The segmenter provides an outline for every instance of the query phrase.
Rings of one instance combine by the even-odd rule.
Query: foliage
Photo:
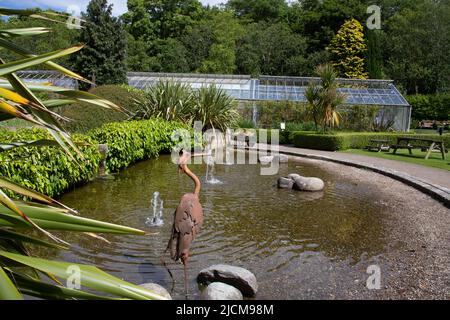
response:
[[[438,95],[411,95],[406,97],[409,103],[412,107],[412,118],[418,121],[427,120],[447,121],[450,120],[450,94],[440,94]]]
[[[128,0],[128,11],[123,16],[128,42],[127,66],[130,71],[179,72],[197,72],[232,73],[257,75],[262,74],[300,76],[312,76],[316,66],[330,62],[330,54],[326,49],[346,21],[353,18],[363,23],[368,18],[367,7],[375,3],[365,0],[314,0],[292,1],[275,0],[229,1],[223,6],[203,7],[198,0]],[[447,92],[450,88],[449,31],[450,2],[446,1],[420,0],[378,0],[376,4],[382,8],[382,30],[365,30],[368,51],[359,57],[366,59],[366,67],[370,78],[383,78],[392,79],[409,94],[430,94]],[[66,29],[64,23],[53,27],[58,31],[51,35],[43,34],[38,37],[20,37],[19,43],[39,53],[52,51],[67,46],[79,31]],[[0,21],[0,25],[10,28],[33,26],[23,17]],[[10,53],[1,55],[7,62],[11,59]],[[61,63],[67,67],[67,60],[62,57]],[[44,26],[49,25],[50,21],[43,21]]]
[[[14,39],[14,43],[22,48],[27,48],[35,54],[41,54],[54,51],[62,48],[66,48],[72,45],[75,41],[78,31],[74,29],[67,28],[66,24],[43,20],[38,24],[42,27],[47,28],[51,28],[53,32],[43,33],[33,37],[18,37]],[[11,16],[6,20],[0,19],[0,29],[19,29],[35,27],[36,25],[36,19],[23,16]],[[2,59],[6,62],[12,61],[20,58],[20,55],[12,51],[2,49],[1,54]],[[70,58],[66,56],[53,61],[63,66],[69,68],[71,67]],[[32,69],[47,69],[46,65],[40,65],[38,66],[32,67]]]
[[[79,135],[74,137],[75,142],[91,144],[89,146],[79,147],[83,154],[83,158],[75,155],[77,162],[72,161],[66,153],[60,148],[56,146],[25,146],[0,153],[0,175],[16,183],[52,197],[58,196],[69,188],[88,181],[95,177],[97,173],[100,160],[100,155],[97,150],[97,147],[89,137]],[[51,139],[50,134],[44,130],[35,128],[36,129],[21,129],[17,131],[8,131],[4,129],[0,129],[0,140],[3,143],[19,141],[32,141],[46,139]],[[11,192],[10,196],[15,196]]]
[[[371,131],[374,129],[373,125],[376,117],[380,110],[379,106],[346,106],[338,108],[339,112],[341,116],[340,129],[350,131]]]
[[[305,36],[308,41],[309,52],[317,52],[325,49],[330,43],[342,24],[349,19],[352,18],[362,21],[367,18],[366,11],[368,5],[373,3],[368,3],[364,0],[305,0],[294,2],[288,13],[288,19],[291,29],[295,32]]]
[[[87,8],[87,13],[82,15],[86,22],[86,27],[82,29],[77,40],[87,46],[74,59],[74,69],[82,75],[90,79],[97,85],[112,84],[121,84],[127,82],[125,60],[126,56],[127,38],[121,22],[118,18],[112,16],[112,6],[107,4],[107,0],[91,0]]]
[[[175,143],[172,141],[171,136],[174,130],[181,129],[190,130],[190,127],[178,122],[170,122],[159,119],[152,119],[148,120],[132,121],[106,124],[99,128],[95,129],[88,135],[99,143],[108,145],[108,156],[106,162],[106,166],[109,171],[114,172],[126,167],[135,162],[153,157],[157,157],[159,153],[165,153],[170,152]]]
[[[142,98],[136,101],[136,105],[138,109],[134,116],[134,119],[162,118],[168,121],[177,120],[187,124],[193,124],[194,121],[201,121],[203,125],[204,130],[215,128],[223,131],[236,125],[239,119],[239,114],[236,109],[236,104],[233,98],[228,95],[225,91],[213,85],[203,87],[198,90],[193,89],[188,85],[167,81],[160,81],[146,89]]]
[[[310,84],[306,90],[305,95],[308,102],[308,111],[315,124],[317,132],[320,124],[325,129],[329,130],[339,124],[340,115],[337,110],[338,107],[343,104],[345,100],[345,96],[337,91],[337,87],[336,74],[333,67],[329,64],[328,64],[317,67],[316,72],[320,78],[320,86],[315,83]]]
[[[383,65],[382,42],[382,32],[379,30],[369,30],[366,32],[367,44],[367,50],[365,59],[367,64],[368,77],[372,79],[384,79],[383,70]]]
[[[373,139],[380,140],[388,140],[390,144],[396,144],[397,137],[401,137],[407,135],[411,137],[434,139],[443,139],[446,145],[450,145],[450,135],[438,136],[440,135],[424,135],[409,133],[411,134],[385,133],[346,133],[324,134],[297,132],[293,132],[293,138],[295,147],[319,150],[334,151],[352,149],[364,149]]]
[[[236,43],[238,38],[243,33],[243,29],[240,25],[237,20],[233,18],[230,12],[224,11],[226,12],[220,12],[212,16],[208,23],[211,27],[213,36],[211,45],[209,49],[209,53],[198,69],[199,72],[206,73],[232,74],[236,68]]]
[[[105,123],[121,121],[127,120],[130,116],[125,113],[120,113],[116,111],[108,109],[100,109],[83,102],[80,103],[69,105],[62,107],[59,113],[64,116],[73,120],[64,124],[64,126],[69,132],[86,132],[92,129],[99,127]],[[143,94],[142,91],[124,85],[120,86],[116,85],[106,85],[93,88],[89,92],[98,96],[109,100],[129,111],[129,113],[133,113],[137,111],[135,100],[142,98]]]
[[[227,4],[235,13],[236,16],[242,19],[247,20],[260,21],[265,20],[272,20],[274,21],[282,19],[286,15],[288,8],[286,1],[282,0],[229,0]]]
[[[75,216],[76,212],[44,194],[10,181],[4,177],[0,177],[0,299],[23,299],[22,293],[42,298],[65,299],[101,299],[118,298],[141,299],[162,299],[160,296],[107,274],[96,268],[79,264],[58,262],[31,257],[28,244],[53,248],[67,249],[58,244],[70,245],[46,230],[85,232],[90,236],[99,239],[92,233],[143,234],[143,231]],[[32,175],[41,158],[47,158],[70,176],[71,182],[79,181],[90,175],[90,169],[98,160],[93,156],[87,160],[86,168],[78,170],[75,166],[86,160],[83,154],[57,120],[63,118],[50,109],[67,103],[82,101],[91,103],[98,106],[119,110],[123,110],[113,103],[89,93],[50,86],[26,85],[14,72],[43,64],[49,68],[81,81],[88,81],[79,75],[52,61],[80,50],[83,46],[79,45],[38,55],[33,54],[29,49],[18,46],[13,40],[17,38],[48,33],[51,29],[39,27],[0,30],[0,49],[20,54],[21,58],[6,63],[0,58],[0,121],[18,118],[47,129],[48,135],[55,140],[13,141],[1,144],[2,156],[13,156],[1,167],[10,169],[9,173],[15,178],[18,172]],[[59,154],[47,154],[48,149],[39,150],[34,159],[29,160],[31,151],[20,154],[26,158],[25,165],[19,169],[16,162],[18,158],[10,152],[20,152],[20,148],[35,147],[39,145],[60,146],[72,164],[64,165],[65,158]],[[67,22],[67,15],[31,10],[13,10],[0,8],[0,15],[17,15],[50,21]],[[56,277],[66,279],[71,274],[67,272],[68,265],[76,266],[82,270],[81,285],[96,290],[96,294],[64,287]],[[41,100],[33,91],[56,92],[67,99]],[[56,243],[52,243],[31,236],[27,233],[15,232],[24,229],[31,229],[39,232]],[[60,177],[58,171],[51,175],[44,175],[32,181],[37,184]],[[11,193],[26,197],[29,201],[14,201],[7,195]],[[40,272],[54,282],[48,283],[42,279]],[[68,187],[64,185],[54,185],[55,189]],[[49,170],[40,166],[39,170]],[[102,297],[101,294],[111,295]]]
[[[262,101],[256,103],[257,115],[257,127],[262,128],[279,128],[281,122],[290,123],[301,123],[305,121],[306,117],[306,104],[289,101]],[[243,103],[238,109],[241,116],[245,121],[250,122],[253,120],[253,103]]]
[[[450,3],[446,1],[420,0],[402,8],[386,21],[385,36],[382,44],[387,75],[401,84],[409,94],[430,94],[448,91],[450,87],[450,44],[450,18]]]
[[[134,116],[134,119],[162,118],[168,121],[177,120],[188,123],[192,122],[193,111],[195,107],[195,96],[193,91],[189,85],[179,83],[170,81],[158,81],[158,82],[149,87],[146,88],[142,97],[135,102],[135,107],[138,109]]]
[[[235,126],[239,119],[239,114],[236,109],[236,103],[232,97],[228,95],[225,91],[213,85],[201,88],[195,92],[196,101],[196,106],[194,110],[193,121],[201,121],[203,125],[203,130],[214,129],[218,129],[225,133],[227,128],[231,128]]]
[[[367,45],[364,36],[363,26],[356,19],[352,19],[345,22],[331,42],[328,48],[332,56],[333,65],[339,77],[348,78],[356,78],[365,79],[367,78],[367,74],[365,70],[365,66],[364,57],[367,50]]]
[[[250,24],[246,27],[246,31],[242,38],[238,41],[237,52],[237,64],[238,72],[244,74],[258,75],[262,74],[269,75],[303,75],[308,69],[308,62],[305,58],[307,48],[305,38],[300,35],[293,33],[285,23],[273,23],[262,22]]]

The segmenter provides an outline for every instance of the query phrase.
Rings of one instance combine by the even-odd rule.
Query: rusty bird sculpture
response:
[[[181,260],[183,264],[184,268],[185,294],[187,295],[187,281],[188,277],[187,268],[190,246],[197,234],[200,232],[203,221],[203,210],[199,199],[199,195],[201,188],[201,183],[198,177],[186,166],[190,158],[190,153],[184,150],[180,151],[180,158],[178,163],[179,171],[184,173],[193,180],[195,187],[193,193],[188,193],[183,195],[177,208],[174,214],[174,221],[172,227],[172,232],[165,252],[170,251],[171,258],[175,261]]]

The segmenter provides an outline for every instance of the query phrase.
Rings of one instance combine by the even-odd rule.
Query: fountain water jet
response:
[[[151,204],[153,211],[153,216],[152,218],[148,217],[146,221],[146,224],[152,227],[159,227],[163,225],[164,223],[162,219],[163,213],[163,203],[164,203],[162,199],[160,199],[160,193],[157,191],[153,193],[153,198],[152,196]]]

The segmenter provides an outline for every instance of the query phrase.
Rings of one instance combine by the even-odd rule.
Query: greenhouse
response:
[[[129,85],[136,88],[142,89],[160,81],[172,81],[187,84],[194,88],[199,88],[213,84],[224,90],[235,99],[241,101],[290,101],[306,103],[305,92],[308,85],[319,82],[319,78],[309,77],[293,77],[261,76],[257,79],[247,75],[222,75],[200,74],[157,73],[137,72],[129,72],[127,76]],[[411,115],[411,107],[391,80],[337,79],[340,87],[338,90],[346,95],[346,105],[353,106],[380,106],[379,118],[392,120],[394,129],[401,131],[408,131],[410,127]],[[77,88],[77,81],[52,71],[27,71],[19,73],[20,77],[28,82],[37,83],[52,83],[58,86],[72,88]]]
[[[312,83],[318,83],[320,78],[306,77],[290,77],[262,76],[258,78],[242,75],[220,75],[198,74],[152,73],[128,73],[128,81],[131,86],[142,89],[160,80],[167,80],[187,84],[195,88],[214,84],[226,91],[234,98],[241,101],[293,101],[306,103],[305,90]],[[337,79],[340,86],[338,90],[346,95],[346,105],[380,106],[379,117],[393,120],[395,129],[401,131],[408,131],[410,126],[411,107],[391,80],[370,80],[348,79]]]

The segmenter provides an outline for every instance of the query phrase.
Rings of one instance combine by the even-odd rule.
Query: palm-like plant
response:
[[[309,105],[309,113],[311,114],[316,126],[317,131],[319,121],[321,123],[324,129],[331,129],[335,126],[338,126],[340,121],[340,116],[337,110],[337,107],[343,104],[346,99],[345,95],[337,91],[338,85],[336,80],[337,75],[331,64],[325,64],[316,68],[316,72],[321,80],[321,84],[311,84],[306,90],[305,95]]]
[[[227,128],[231,128],[235,126],[239,120],[239,114],[236,108],[235,100],[222,89],[219,88],[214,85],[200,88],[196,93],[196,106],[193,118],[196,121],[201,121],[203,125],[203,130],[214,129],[218,129],[225,133]]]
[[[46,196],[0,177],[0,299],[23,299],[23,293],[42,298],[74,299],[115,299],[119,298],[140,299],[162,299],[162,297],[137,286],[114,277],[92,266],[53,261],[32,257],[28,247],[29,244],[53,248],[65,249],[70,245],[47,230],[75,231],[100,239],[95,233],[132,234],[144,234],[141,230],[88,219],[76,216],[77,212]],[[47,129],[55,141],[30,141],[4,144],[0,148],[0,152],[25,145],[51,144],[60,146],[74,162],[76,154],[81,163],[84,159],[82,153],[58,121],[59,115],[52,111],[52,108],[65,104],[82,101],[98,106],[125,112],[121,107],[89,93],[50,86],[27,85],[14,72],[40,64],[81,81],[87,80],[67,69],[51,61],[52,60],[75,52],[81,49],[81,45],[36,56],[28,50],[17,46],[14,42],[15,37],[32,36],[48,32],[46,28],[16,29],[0,30],[0,47],[23,56],[20,60],[8,62],[3,61],[0,56],[0,121],[16,118],[20,118]],[[0,15],[21,15],[58,22],[62,17],[65,23],[67,16],[55,13],[42,13],[32,10],[15,10],[0,8]],[[67,268],[76,266],[81,272],[80,285],[96,290],[99,294],[94,294],[80,290],[65,287],[58,279],[67,279],[70,275]],[[43,101],[39,99],[35,93],[41,91],[57,93],[62,99]],[[50,242],[19,231],[23,229],[34,229],[48,237]],[[29,199],[30,201],[16,201],[9,198],[5,192],[7,190]],[[53,282],[43,281],[43,275]]]
[[[186,123],[190,123],[192,119],[192,111],[195,106],[194,96],[190,86],[172,81],[158,81],[158,82],[149,87],[145,90],[143,98],[135,101],[138,110],[133,117],[135,119],[148,119],[153,117],[162,118],[168,121],[174,120],[178,120]]]

